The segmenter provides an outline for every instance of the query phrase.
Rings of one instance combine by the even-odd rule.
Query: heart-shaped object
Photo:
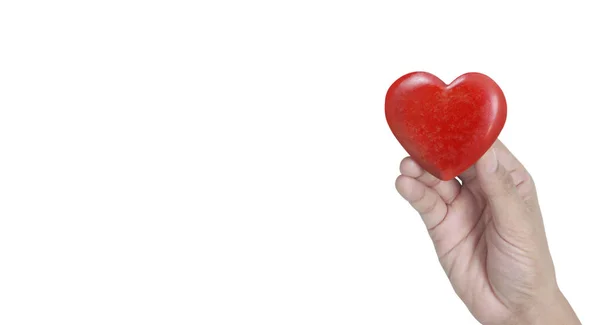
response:
[[[478,73],[467,73],[460,76],[448,85],[432,74],[424,72],[414,72],[402,76],[390,86],[385,99],[385,115],[392,132],[401,145],[415,161],[431,174],[442,180],[451,180],[474,164],[494,143],[505,124],[507,112],[505,96],[499,86],[488,76]]]

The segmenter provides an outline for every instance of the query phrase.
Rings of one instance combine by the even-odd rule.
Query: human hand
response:
[[[412,158],[405,158],[400,165],[401,174],[396,181],[396,187],[400,194],[420,213],[432,239],[441,264],[450,280],[455,291],[476,319],[483,324],[581,324],[557,285],[553,263],[548,246],[535,187],[532,178],[523,166],[499,140],[493,146],[474,166],[458,176],[459,180],[441,181],[425,171]]]

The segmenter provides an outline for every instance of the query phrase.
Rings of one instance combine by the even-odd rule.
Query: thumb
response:
[[[492,146],[476,164],[475,167],[481,188],[486,198],[492,213],[494,224],[500,230],[508,231],[510,233],[520,233],[528,228],[526,218],[524,218],[526,211],[524,203],[519,194],[511,176],[504,166],[500,163],[496,154],[496,149]]]

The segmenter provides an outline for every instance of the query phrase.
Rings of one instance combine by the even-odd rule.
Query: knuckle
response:
[[[424,205],[420,212],[425,215],[430,213],[433,212],[437,204],[437,198],[435,199],[429,200],[429,202],[424,203]]]
[[[488,196],[495,197],[503,197],[512,195],[516,188],[515,187],[512,177],[508,171],[502,167],[499,167],[497,171],[495,185],[490,184],[488,187]]]

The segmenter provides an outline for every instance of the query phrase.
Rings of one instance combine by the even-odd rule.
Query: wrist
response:
[[[552,294],[546,297],[545,301],[537,304],[521,316],[516,324],[539,325],[581,325],[580,321],[577,317],[573,309],[561,291],[557,288]]]

